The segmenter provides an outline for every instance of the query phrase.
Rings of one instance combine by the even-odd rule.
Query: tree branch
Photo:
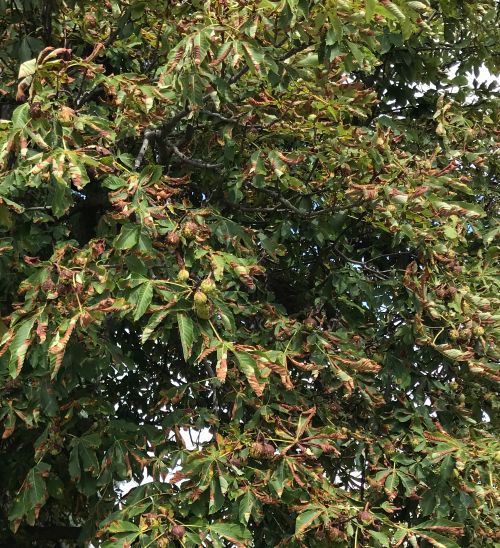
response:
[[[173,151],[175,155],[183,161],[183,162],[198,168],[207,169],[213,169],[217,170],[224,165],[221,163],[212,164],[198,159],[188,157],[183,153],[174,145],[169,145],[168,148]]]
[[[310,212],[304,211],[298,208],[278,192],[264,187],[258,188],[253,185],[250,186],[256,190],[260,190],[269,195],[275,198],[290,211],[303,218],[311,219],[321,215],[335,211],[346,211],[358,207],[368,200],[362,200],[350,204],[344,205],[335,204],[326,208],[317,210]]]
[[[149,147],[150,141],[161,135],[161,130],[145,130],[144,132],[143,141],[141,147],[137,156],[134,163],[135,169],[138,169],[141,165],[145,155]]]
[[[191,112],[191,108],[187,104],[184,108],[173,116],[169,121],[162,125],[161,130],[145,130],[142,146],[135,161],[135,168],[139,169],[149,145],[150,140],[159,136],[158,131],[163,138],[167,137],[173,130],[177,124]],[[189,158],[179,151],[173,144],[171,148],[174,153],[186,163],[198,167],[208,169],[216,169],[223,166],[221,164],[211,164],[198,160]],[[311,44],[307,43],[293,48],[278,58],[278,61],[283,61],[308,48]],[[228,84],[232,85],[242,78],[249,71],[249,67],[246,63],[241,69],[228,80]],[[221,120],[234,123],[234,120],[228,119],[217,113],[214,113],[203,109],[203,113],[208,114]],[[210,94],[206,94],[203,98],[203,102],[210,97]]]

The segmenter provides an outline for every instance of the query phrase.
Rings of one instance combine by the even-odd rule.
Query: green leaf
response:
[[[238,363],[239,369],[244,373],[248,380],[250,385],[254,391],[258,396],[262,395],[265,385],[260,377],[260,376],[255,359],[247,353],[238,351],[233,351],[235,357]]]
[[[134,532],[139,533],[140,531],[139,527],[133,523],[126,521],[117,520],[113,521],[106,527],[109,532],[113,533],[130,532]]]
[[[285,485],[285,464],[283,460],[281,460],[271,478],[270,485],[275,492],[279,499],[280,497],[281,499]]]
[[[403,22],[406,20],[406,16],[404,14],[400,9],[397,4],[389,1],[384,3],[384,7],[387,12],[391,14],[393,17],[401,22]]]
[[[81,471],[78,452],[78,445],[77,445],[71,449],[68,465],[68,469],[70,476],[74,481],[78,482],[81,477]]]
[[[375,12],[378,3],[377,0],[365,0],[365,17],[366,21],[371,21]]]
[[[143,331],[141,338],[141,343],[143,344],[149,339],[156,328],[163,320],[169,313],[169,310],[161,310],[152,314],[146,326]]]
[[[264,55],[248,43],[244,43],[240,45],[248,65],[254,74],[260,74],[262,70],[262,64],[264,60]]]
[[[363,64],[364,56],[362,52],[358,46],[354,43],[352,42],[348,42],[348,46],[350,50],[358,64],[362,65]]]
[[[221,509],[225,502],[225,498],[223,495],[220,483],[219,477],[214,477],[211,482],[210,487],[209,509],[208,513],[211,514],[215,513]]]
[[[182,347],[184,359],[186,361],[188,361],[192,353],[192,349],[194,341],[194,325],[192,320],[187,314],[181,313],[177,313],[177,320]]]
[[[387,547],[391,546],[390,545],[390,541],[389,537],[385,534],[384,533],[370,530],[368,531],[370,535],[371,536],[376,540],[380,546]]]
[[[249,489],[241,499],[239,506],[239,521],[246,525],[250,519],[251,513],[257,499]]]
[[[127,224],[122,227],[120,234],[117,237],[114,242],[114,246],[118,249],[123,249],[121,250],[129,249],[133,247],[138,243],[140,232],[140,227],[137,225]]]
[[[17,107],[14,111],[12,117],[12,125],[13,129],[23,129],[28,122],[29,116],[29,103],[24,103]]]
[[[51,206],[53,213],[56,218],[62,217],[69,209],[73,202],[73,201],[70,189],[67,183],[63,179],[56,177],[52,173],[52,179],[53,183],[52,190],[52,199]]]
[[[102,543],[102,548],[123,548],[126,546],[131,546],[138,537],[138,533],[133,532],[127,534],[119,535],[119,539],[114,540],[106,541]]]
[[[295,528],[295,536],[301,536],[313,523],[317,518],[323,514],[324,510],[322,509],[312,509],[304,512],[298,515],[296,519]]]
[[[209,526],[211,532],[213,532],[223,537],[232,542],[239,542],[237,543],[245,542],[251,540],[252,536],[250,532],[246,528],[239,524],[236,524],[220,522],[218,523],[214,523]]]
[[[37,316],[33,315],[32,317],[24,321],[17,326],[14,327],[15,334],[9,348],[10,352],[9,371],[12,378],[17,377],[20,373],[23,366],[29,345],[33,326]]]
[[[153,295],[153,283],[150,281],[148,281],[139,286],[139,288],[137,291],[137,301],[133,317],[134,321],[138,320],[145,314],[149,307],[152,301]]]
[[[458,238],[458,234],[454,227],[450,225],[446,225],[444,229],[444,233],[447,238],[453,240]]]
[[[16,522],[21,518],[26,517],[28,524],[33,525],[41,507],[44,505],[48,495],[46,483],[45,479],[50,472],[51,466],[44,462],[40,462],[29,471],[15,500],[9,515],[9,520]]]

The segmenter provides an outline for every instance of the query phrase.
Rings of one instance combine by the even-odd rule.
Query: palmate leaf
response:
[[[40,462],[29,471],[18,494],[17,495],[9,515],[9,519],[14,530],[17,530],[22,518],[26,517],[28,523],[33,525],[39,513],[47,498],[47,488],[45,479],[50,472],[51,466],[44,462]]]

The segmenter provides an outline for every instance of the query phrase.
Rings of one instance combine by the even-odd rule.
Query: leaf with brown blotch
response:
[[[51,375],[51,379],[54,379],[58,372],[62,363],[64,356],[67,344],[75,327],[77,321],[80,316],[79,313],[70,319],[70,321],[62,338],[59,337],[59,333],[57,333],[47,351],[52,355],[53,367]]]
[[[218,380],[222,383],[224,383],[226,379],[228,365],[227,360],[228,353],[227,349],[224,345],[222,348],[217,349],[217,357],[216,372]]]

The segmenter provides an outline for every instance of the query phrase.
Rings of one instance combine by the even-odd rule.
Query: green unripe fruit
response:
[[[181,269],[178,274],[177,276],[177,280],[180,282],[184,282],[188,280],[190,276],[189,271],[186,269]]]
[[[481,326],[475,326],[473,329],[473,334],[478,337],[484,335],[484,328]]]
[[[198,225],[191,221],[187,221],[183,226],[181,230],[181,234],[185,239],[190,240],[194,239],[198,230]]]
[[[202,281],[200,285],[200,290],[208,294],[214,292],[216,289],[216,285],[215,283],[212,279],[208,278]]]
[[[465,403],[466,399],[465,393],[464,395],[463,393],[459,395],[459,401],[461,404]]]
[[[208,305],[206,304],[202,304],[198,305],[195,305],[195,312],[197,316],[201,319],[208,320],[210,317],[210,309]]]
[[[494,456],[495,462],[500,463],[500,450],[498,451],[496,451]]]
[[[196,291],[194,295],[194,301],[196,305],[202,305],[206,303],[207,301],[207,296],[204,292],[200,291]]]
[[[472,330],[469,328],[464,328],[460,330],[460,334],[459,339],[463,341],[468,341],[470,338],[472,334]]]
[[[234,271],[239,277],[243,277],[248,275],[248,271],[247,270],[244,266],[239,266],[239,265],[235,267]]]

